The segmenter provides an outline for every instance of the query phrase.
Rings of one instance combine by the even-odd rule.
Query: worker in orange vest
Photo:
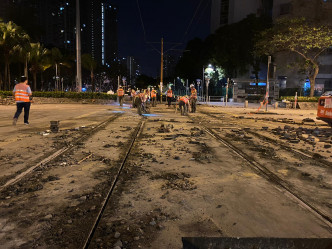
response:
[[[168,106],[169,108],[171,106],[171,102],[173,95],[173,93],[170,86],[169,89],[166,94],[167,98]]]
[[[187,115],[189,108],[189,101],[188,96],[182,96],[184,97],[180,97],[179,100],[179,106],[181,113],[182,117],[184,115]]]
[[[21,78],[21,82],[15,86],[13,90],[13,94],[15,98],[17,109],[13,119],[13,125],[16,125],[18,118],[22,112],[23,107],[24,109],[24,123],[25,125],[29,125],[29,120],[28,122],[31,102],[30,101],[32,98],[32,92],[30,87],[28,83],[27,77],[23,76]]]
[[[190,100],[191,112],[194,113],[196,112],[197,98],[197,91],[194,86],[193,84],[190,85],[191,89],[191,93]]]
[[[123,86],[119,86],[118,91],[117,89],[117,93],[119,100],[120,106],[124,106],[123,105],[124,91],[122,87]]]
[[[155,107],[156,107],[157,103],[157,92],[153,87],[151,92],[152,106]]]
[[[132,108],[135,108],[135,100],[136,92],[133,88],[131,91],[132,103]]]

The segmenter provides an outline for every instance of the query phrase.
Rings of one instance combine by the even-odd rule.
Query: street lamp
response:
[[[208,102],[208,89],[210,81],[210,79],[211,79],[214,72],[215,72],[211,64],[209,64],[207,68],[205,68],[205,70],[203,66],[204,74],[206,83],[206,102]]]

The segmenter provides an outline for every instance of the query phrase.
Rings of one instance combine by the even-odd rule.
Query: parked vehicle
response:
[[[328,91],[330,92],[325,92],[319,99],[318,103],[317,118],[319,120],[326,122],[332,127],[332,91]]]

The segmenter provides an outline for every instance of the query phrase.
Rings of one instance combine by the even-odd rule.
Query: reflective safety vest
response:
[[[167,93],[167,97],[172,97],[172,90],[168,90]]]
[[[189,97],[196,99],[197,97],[197,91],[194,87],[192,90],[191,88],[191,96]]]
[[[117,95],[120,96],[124,96],[124,90],[120,88],[120,89],[117,90]]]
[[[142,102],[146,102],[147,98],[147,95],[144,93],[140,93],[139,96],[140,97]]]
[[[152,90],[151,93],[151,97],[154,98],[158,95],[157,94],[156,90]]]
[[[30,102],[28,91],[29,86],[23,83],[20,83],[16,85],[14,89],[15,93],[15,101]]]
[[[181,97],[179,100],[180,103],[181,101],[185,103],[186,104],[190,103],[189,102],[188,98],[184,97]]]

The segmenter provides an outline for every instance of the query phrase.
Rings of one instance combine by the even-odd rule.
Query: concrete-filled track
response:
[[[205,111],[202,114],[208,117],[209,122],[205,122],[200,119],[198,123],[196,118],[190,118],[195,122],[202,127],[205,132],[217,140],[226,147],[233,151],[236,155],[247,161],[256,171],[276,186],[280,188],[285,194],[299,203],[299,205],[305,208],[324,221],[330,228],[332,233],[332,221],[331,206],[326,206],[320,202],[325,201],[329,201],[321,197],[320,201],[313,200],[310,193],[305,193],[301,185],[297,185],[293,179],[289,180],[284,174],[281,174],[272,167],[267,167],[267,165],[274,161],[278,165],[278,157],[269,161],[269,163],[265,160],[261,160],[257,153],[250,153],[255,142],[251,142],[251,137],[244,135],[239,139],[235,139],[235,135],[231,140],[230,135],[226,136],[223,132],[219,132],[223,127],[215,129],[222,122],[234,122],[234,118],[232,121],[230,116],[224,113],[217,113],[222,116],[222,118]],[[246,134],[256,136],[257,140],[262,140],[265,144],[267,140],[269,144],[273,144],[274,148],[272,150],[270,145],[268,149],[275,151],[281,150],[285,152],[291,153],[293,158],[303,164],[307,161],[308,166],[313,164],[320,166],[322,171],[326,173],[326,177],[331,177],[332,164],[328,161],[324,160],[321,158],[316,158],[307,152],[292,147],[283,142],[279,142],[273,139],[259,133],[257,128],[254,124],[250,129],[250,125],[239,122],[235,122],[230,130],[238,132],[240,129]],[[326,191],[325,198],[330,199],[331,180],[326,180],[325,185],[320,188]],[[251,145],[251,150],[247,150],[245,149]],[[313,170],[317,170],[318,169],[312,166]],[[287,166],[289,170],[291,167]],[[226,129],[229,130],[228,126]]]
[[[121,115],[123,114],[119,113],[115,114],[106,120],[103,121],[98,124],[82,134],[68,145],[54,152],[50,155],[45,158],[42,158],[41,161],[34,165],[28,167],[18,172],[18,174],[6,177],[6,181],[0,187],[0,191],[18,182],[24,178],[24,177],[43,166],[58,158],[73,149],[80,145],[83,142],[110,123],[114,121]]]
[[[123,114],[94,133],[60,156],[39,168],[0,192],[0,241],[4,248],[143,248],[181,248],[181,237],[195,236],[218,237],[305,237],[325,238],[331,235],[331,227],[328,221],[274,181],[280,181],[288,187],[288,181],[269,168],[256,169],[265,163],[256,157],[262,153],[253,144],[243,144],[257,151],[250,153],[243,147],[242,142],[247,140],[233,135],[224,137],[223,127],[239,130],[242,126],[233,120],[225,119],[223,124],[213,117],[200,113],[181,116],[172,109],[161,106],[151,110],[152,114],[145,117],[137,115],[136,110],[114,106],[102,113],[113,115],[118,112]],[[310,167],[311,158],[304,157],[302,170]],[[269,155],[270,159],[281,167],[284,161]],[[316,170],[323,171],[327,166],[315,164]],[[298,181],[307,185],[309,181],[305,178]],[[54,142],[51,135],[44,138]],[[315,207],[316,203],[303,199]],[[81,135],[77,132],[67,134],[72,138],[72,134]],[[286,151],[275,148],[278,152],[287,153]],[[231,143],[236,148],[229,147],[226,143]],[[294,162],[295,158],[289,158],[290,163]],[[301,199],[303,194],[295,192]],[[65,145],[73,144],[74,139]]]
[[[133,146],[136,140],[144,126],[144,121],[140,121],[140,122],[135,130],[130,142],[128,146],[128,150],[126,151],[124,156],[119,166],[115,176],[109,186],[109,189],[106,196],[105,197],[100,209],[94,222],[89,232],[89,234],[84,243],[83,248],[85,249],[89,248],[92,239],[99,224],[106,207],[113,192],[120,175],[124,167],[128,157],[130,154]]]

